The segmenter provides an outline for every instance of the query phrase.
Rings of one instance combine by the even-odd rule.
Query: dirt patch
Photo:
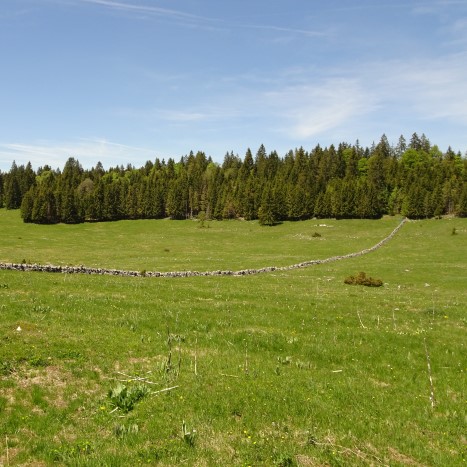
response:
[[[308,456],[302,455],[297,455],[295,458],[298,466],[301,467],[326,467],[330,465],[331,464],[325,463],[323,465],[323,463],[312,458]]]
[[[44,388],[52,394],[50,397],[46,397],[47,402],[51,405],[58,408],[65,408],[68,404],[64,397],[64,391],[67,386],[67,381],[73,378],[71,374],[56,366],[48,366],[44,368],[25,370],[15,374],[14,379],[19,388],[26,389],[36,385]]]
[[[377,379],[370,378],[371,383],[377,387],[385,388],[390,386],[390,384],[383,381],[375,380]]]
[[[392,459],[397,462],[406,465],[416,466],[419,467],[423,467],[423,464],[422,464],[418,462],[414,459],[402,453],[401,453],[394,448],[390,447],[389,449],[389,453]]]

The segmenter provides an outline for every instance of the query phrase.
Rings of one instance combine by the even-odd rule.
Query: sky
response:
[[[228,151],[243,157],[249,147],[255,155],[260,145],[283,156],[291,149],[302,146],[307,150],[344,142],[369,146],[384,134],[394,146],[402,134],[408,141],[413,133],[424,134],[444,152],[449,146],[465,155],[467,151],[467,0],[35,0],[0,0],[0,170],[8,172],[14,159],[18,165],[30,162],[36,168],[46,165],[61,169],[70,156],[78,160],[84,168],[91,168],[101,161],[105,168],[131,164],[139,168],[149,160],[175,158],[200,150],[220,164]]]

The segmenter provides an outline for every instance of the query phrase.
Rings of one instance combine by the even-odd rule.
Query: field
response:
[[[296,270],[241,277],[152,278],[0,271],[0,465],[217,465],[335,466],[360,465],[466,465],[466,400],[467,218],[409,222],[381,249],[361,257]],[[17,211],[0,210],[0,262],[23,262],[158,271],[237,269],[281,266],[355,252],[373,246],[393,230],[401,219],[388,217],[377,221],[312,220],[262,228],[257,222],[228,221],[212,222],[204,229],[195,221],[144,221],[46,226],[23,224]],[[344,279],[361,271],[384,282],[380,288],[344,285]]]

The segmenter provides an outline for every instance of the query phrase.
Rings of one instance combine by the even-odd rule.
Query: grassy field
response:
[[[0,465],[240,465],[312,466],[319,465],[466,465],[466,400],[467,218],[410,222],[384,247],[363,257],[298,270],[243,277],[152,278],[73,275],[0,271]],[[137,221],[95,224],[43,226],[22,224],[18,212],[0,210],[0,262],[30,262],[158,271],[236,269],[283,265],[355,252],[372,246],[393,230],[401,219],[387,218],[377,221],[307,221],[264,228],[253,222],[211,222],[207,229],[192,221]],[[344,278],[361,271],[384,281],[383,288],[344,285]]]

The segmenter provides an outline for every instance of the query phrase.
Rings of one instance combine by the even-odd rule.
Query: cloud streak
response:
[[[372,111],[375,105],[373,97],[361,88],[357,80],[344,78],[330,78],[317,85],[308,84],[294,86],[265,94],[265,102],[274,112],[277,123],[283,123],[277,127],[279,131],[288,133],[289,138],[309,139],[342,125],[354,117],[359,117]]]
[[[132,146],[111,142],[105,139],[81,139],[76,141],[59,142],[55,141],[42,141],[28,144],[22,143],[0,143],[0,165],[7,167],[14,160],[18,161],[18,164],[24,164],[29,161],[36,168],[47,164],[55,168],[62,168],[65,161],[70,157],[76,157],[84,167],[89,168],[93,166],[99,161],[105,164],[115,165],[126,164],[131,160],[138,160],[142,164],[147,160],[153,160],[156,156],[153,150],[146,148]]]
[[[278,32],[282,32],[292,34],[294,34],[311,37],[325,37],[327,34],[323,32],[312,30],[308,30],[296,28],[289,28],[270,25],[242,25],[241,27],[250,29],[263,30],[268,30]]]
[[[105,7],[110,9],[135,13],[141,13],[159,16],[171,19],[188,21],[193,22],[200,22],[198,21],[209,22],[216,21],[215,19],[184,12],[179,10],[163,8],[150,5],[132,4],[120,1],[108,0],[78,0],[82,3],[91,4]]]

